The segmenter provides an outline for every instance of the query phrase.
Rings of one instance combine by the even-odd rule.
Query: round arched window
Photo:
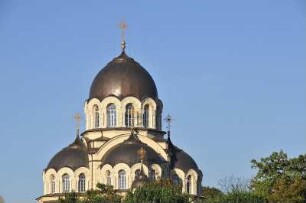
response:
[[[65,192],[70,192],[70,176],[68,174],[64,174],[62,177],[62,190],[65,194]]]
[[[85,176],[83,173],[79,175],[78,187],[78,191],[81,192],[85,192],[85,188],[86,180]]]
[[[124,170],[120,170],[118,174],[118,188],[123,190],[126,189],[126,172]]]
[[[134,108],[132,104],[128,104],[126,107],[125,116],[125,123],[126,127],[133,127],[134,125]]]

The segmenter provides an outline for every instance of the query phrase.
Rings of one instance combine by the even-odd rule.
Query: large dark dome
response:
[[[56,170],[58,170],[64,167],[68,167],[72,169],[73,170],[75,170],[80,167],[85,167],[89,168],[89,165],[88,152],[86,147],[79,138],[75,138],[77,139],[71,144],[67,147],[63,149],[54,156],[50,161],[46,169],[46,170],[52,168]]]
[[[141,100],[142,100],[148,97],[154,99],[158,98],[158,94],[156,86],[154,81],[149,73],[138,63],[131,58],[126,55],[123,51],[121,55],[115,58],[104,67],[97,75],[93,81],[90,90],[89,99],[96,98],[102,100],[106,97],[110,96],[114,96],[122,99],[128,96],[133,96]]]

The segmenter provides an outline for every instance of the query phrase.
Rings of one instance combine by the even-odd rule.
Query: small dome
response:
[[[56,170],[58,170],[64,167],[68,167],[72,169],[73,170],[75,170],[80,167],[85,167],[89,168],[89,165],[88,152],[86,147],[82,142],[79,137],[77,137],[74,142],[67,147],[63,149],[54,156],[50,161],[46,169],[46,170],[52,168]]]
[[[167,142],[169,147],[168,151],[169,155],[170,153],[171,165],[170,167],[173,169],[176,168],[183,170],[184,172],[188,172],[188,170],[193,169],[197,171],[199,171],[198,167],[196,163],[190,155],[189,155],[181,149],[175,146],[172,142],[169,135]]]
[[[183,170],[185,172],[186,172],[191,169],[198,170],[198,167],[196,163],[193,159],[192,157],[182,150],[178,148],[176,148],[176,160],[174,162],[174,168],[177,168]]]
[[[137,153],[140,148],[143,147],[146,152],[146,162],[149,164],[154,164],[152,163],[160,164],[165,162],[165,160],[156,152],[150,147],[147,145],[141,142],[135,135],[131,134],[131,136],[126,140],[122,143],[117,145],[112,148],[106,153],[102,159],[101,163],[101,167],[102,166],[106,164],[111,164],[109,165],[114,166],[119,163],[125,163],[131,166],[137,163],[140,163],[140,161],[138,153]]]
[[[96,98],[102,100],[106,97],[110,96],[114,96],[120,99],[130,96],[134,96],[140,100],[142,100],[148,97],[154,99],[158,98],[158,94],[156,86],[154,81],[149,73],[138,63],[131,58],[126,55],[123,51],[121,55],[115,58],[104,67],[96,76],[91,85],[89,99]]]

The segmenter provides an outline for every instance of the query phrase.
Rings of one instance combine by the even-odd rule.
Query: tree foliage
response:
[[[253,190],[259,195],[263,197],[270,202],[283,202],[298,203],[306,201],[306,187],[305,183],[306,179],[306,155],[301,155],[295,158],[288,158],[287,154],[282,151],[278,152],[273,152],[270,156],[260,159],[260,161],[254,160],[251,161],[252,167],[258,170],[257,175],[253,178],[251,186]]]
[[[116,192],[113,188],[113,186],[101,184],[99,182],[97,185],[97,189],[95,190],[88,190],[86,193],[82,195],[75,192],[67,193],[64,198],[60,198],[59,201],[61,203],[121,203],[121,201],[122,197],[118,194]]]
[[[203,196],[204,200],[212,199],[215,198],[219,197],[223,195],[222,191],[214,187],[212,187],[204,186],[202,189]]]
[[[187,194],[182,194],[180,186],[176,186],[171,183],[171,181],[165,180],[159,180],[155,181],[146,183],[144,186],[138,188],[133,191],[132,190],[127,193],[125,200],[126,203],[175,203],[185,203],[189,202],[189,198]]]

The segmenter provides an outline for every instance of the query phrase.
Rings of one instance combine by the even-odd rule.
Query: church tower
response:
[[[172,143],[170,137],[170,130],[167,134],[162,128],[162,119],[163,103],[159,98],[155,82],[149,73],[137,62],[126,54],[125,47],[125,41],[122,40],[122,53],[109,62],[95,77],[90,87],[89,96],[84,105],[84,110],[86,121],[86,129],[82,134],[77,133],[76,139],[69,145],[57,153],[51,160],[43,172],[43,195],[37,199],[40,203],[55,202],[66,193],[73,191],[80,193],[96,188],[97,183],[112,185],[114,189],[123,194],[132,187],[141,186],[141,180],[150,181],[163,178],[172,179],[174,184],[181,185],[182,191],[194,195],[199,195],[202,178],[202,174],[193,158]]]

